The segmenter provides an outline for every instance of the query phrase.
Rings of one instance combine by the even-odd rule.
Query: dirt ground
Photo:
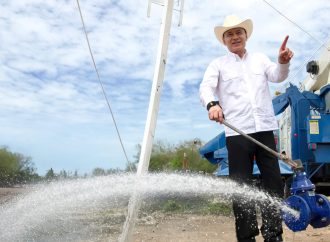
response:
[[[203,215],[187,214],[178,214],[172,215],[159,214],[156,216],[148,216],[138,222],[135,227],[134,237],[134,241],[141,242],[151,241],[162,242],[200,242],[204,241],[213,242],[235,242],[234,220],[232,217]],[[319,229],[314,229],[309,226],[306,231],[299,232],[295,233],[289,230],[283,222],[284,232],[284,241],[289,242],[330,242],[330,226]],[[24,192],[24,189],[18,188],[0,188],[0,204],[7,202],[16,195]],[[263,240],[262,236],[257,236],[257,242],[262,242]]]
[[[195,242],[199,241],[218,242],[235,242],[234,219],[230,217],[218,216],[203,216],[189,215],[183,214],[185,215],[166,216],[161,220],[153,224],[138,224],[136,227],[134,237],[134,241],[138,241],[177,242]],[[330,242],[330,227],[315,229],[309,226],[306,231],[299,232],[295,233],[290,230],[283,223],[284,231],[284,242]],[[263,238],[260,234],[257,238],[257,242],[262,242]]]

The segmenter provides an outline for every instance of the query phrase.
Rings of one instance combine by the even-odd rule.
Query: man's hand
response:
[[[210,108],[208,112],[209,118],[211,120],[222,123],[223,121],[223,113],[221,107],[219,105],[215,105]]]
[[[286,36],[279,50],[278,62],[281,64],[285,64],[289,63],[294,54],[290,49],[286,47],[286,46],[289,36]]]

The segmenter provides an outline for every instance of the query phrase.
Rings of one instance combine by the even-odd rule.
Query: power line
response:
[[[326,43],[321,42],[320,40],[316,38],[311,34],[305,30],[299,25],[295,22],[289,18],[279,10],[272,5],[268,2],[265,0],[263,0],[263,1],[278,13],[286,19],[297,27],[302,31],[308,35],[313,39],[321,44],[321,46],[325,47],[328,50],[330,50],[325,44]]]
[[[320,45],[312,54],[307,60],[305,60],[301,66],[293,76],[291,76],[289,80],[288,81],[288,82],[298,75],[303,68],[305,67],[306,63],[308,63],[314,56],[323,46],[324,45]]]
[[[299,25],[295,22],[289,18],[283,13],[268,2],[269,1],[263,0],[263,2],[264,2],[279,14],[285,18],[287,20],[297,27],[302,31],[312,38],[313,39],[319,43],[320,43],[320,45],[312,55],[305,61],[304,62],[298,70],[294,75],[290,77],[289,82],[295,77],[297,76],[308,61],[312,59],[312,58],[316,53],[317,52],[323,47],[327,49],[329,52],[330,48],[326,45],[326,42],[322,42],[316,38],[311,34],[305,30]]]
[[[102,92],[107,103],[108,108],[112,117],[116,130],[122,149],[126,158],[127,163],[129,167],[130,171],[132,171],[131,163],[130,163],[125,149],[120,135],[112,109],[109,101],[105,91],[104,86],[100,78],[100,77],[95,61],[91,48],[88,36],[85,25],[82,13],[79,2],[79,0],[76,0],[77,2],[78,7],[81,19],[84,32],[86,40],[88,45],[89,51],[94,67],[95,71],[97,75],[98,80],[102,90]]]

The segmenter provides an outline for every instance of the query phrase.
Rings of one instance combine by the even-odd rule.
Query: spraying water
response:
[[[120,232],[120,226],[114,227],[112,223],[123,224],[128,200],[131,195],[136,192],[142,197],[144,201],[152,200],[155,196],[166,195],[208,197],[215,197],[222,201],[227,202],[234,196],[239,197],[248,203],[253,200],[275,204],[280,209],[294,213],[289,208],[283,207],[282,203],[263,192],[247,186],[240,185],[230,180],[194,174],[177,174],[160,173],[156,174],[148,174],[138,177],[134,174],[118,174],[114,175],[37,185],[31,188],[30,192],[17,197],[9,202],[0,206],[0,241],[98,241],[102,235],[111,241],[116,241]]]

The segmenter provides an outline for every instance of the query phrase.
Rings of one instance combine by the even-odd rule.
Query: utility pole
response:
[[[159,40],[158,51],[155,68],[152,87],[149,104],[148,112],[144,134],[138,166],[137,171],[137,176],[139,177],[147,173],[150,161],[150,159],[155,132],[160,100],[163,84],[165,70],[170,31],[172,20],[173,5],[174,0],[149,0],[148,7],[148,15],[149,17],[151,3],[159,4],[164,6],[163,16],[162,20]],[[135,225],[135,221],[137,217],[141,202],[141,198],[137,192],[134,192],[130,199],[128,206],[128,212],[121,236],[120,235],[119,241],[124,242],[128,242],[132,241],[133,230]],[[183,0],[180,0],[181,6],[179,27],[181,25],[183,5]]]
[[[173,5],[173,0],[166,0],[165,3],[164,10],[159,39],[158,52],[156,62],[152,88],[151,93],[146,123],[143,140],[137,171],[137,175],[145,174],[148,170],[155,131],[158,113],[161,93],[162,91],[164,76],[166,63],[168,46],[172,19]]]

